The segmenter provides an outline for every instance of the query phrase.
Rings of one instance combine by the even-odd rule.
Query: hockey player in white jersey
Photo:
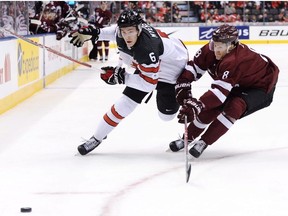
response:
[[[167,121],[171,120],[175,117],[179,107],[175,97],[175,83],[188,61],[188,51],[184,45],[179,39],[171,38],[166,34],[156,29],[145,23],[137,12],[130,10],[122,12],[116,24],[118,25],[100,29],[92,26],[85,27],[80,29],[76,32],[70,34],[71,39],[70,43],[78,47],[83,45],[85,41],[93,39],[103,39],[116,40],[120,55],[119,65],[115,67],[103,67],[101,77],[106,83],[111,85],[120,84],[126,85],[122,95],[111,107],[101,120],[98,125],[95,132],[91,138],[77,148],[81,155],[85,155],[95,149],[110,132],[141,103],[145,96],[155,90],[157,91],[156,99],[159,116],[162,120]],[[126,72],[124,67],[122,67],[122,63],[128,66],[135,68],[135,72],[133,74]]]

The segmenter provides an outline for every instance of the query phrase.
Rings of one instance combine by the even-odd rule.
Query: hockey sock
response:
[[[220,113],[221,112],[217,109],[213,109],[215,110],[209,110],[201,112],[198,117],[191,122],[188,127],[188,138],[189,140],[193,140],[197,138],[205,129],[209,124],[215,120]]]
[[[206,144],[210,145],[214,143],[216,141],[222,136],[231,128],[233,124],[225,115],[221,114],[209,125],[209,126],[207,130],[205,132],[201,137],[201,138]]]
[[[121,121],[131,113],[132,113],[137,106],[138,104],[126,96],[124,94],[111,108],[103,117],[100,121],[96,130],[94,134],[95,138],[101,140],[111,132]]]
[[[194,121],[189,124],[188,129],[188,140],[193,140],[197,138],[204,130],[206,127],[208,125],[201,122],[197,119],[194,120]]]

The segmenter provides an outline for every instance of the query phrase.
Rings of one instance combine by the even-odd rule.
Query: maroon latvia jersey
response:
[[[112,17],[112,13],[111,12],[107,10],[103,10],[100,8],[96,8],[95,11],[95,25],[100,28],[104,28],[103,27],[108,25],[109,24]]]
[[[254,50],[243,44],[239,43],[233,50],[224,56],[222,60],[217,60],[213,51],[211,51],[208,44],[202,47],[196,54],[193,61],[189,61],[185,69],[193,73],[193,78],[190,77],[190,81],[197,80],[207,71],[214,80],[211,85],[211,88],[199,98],[208,109],[217,107],[223,104],[233,87],[237,87],[244,89],[254,88],[263,90],[267,93],[275,86],[278,77],[279,71],[278,67],[274,64],[270,58],[254,51]]]

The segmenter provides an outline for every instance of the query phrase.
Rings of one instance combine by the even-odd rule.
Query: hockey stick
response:
[[[43,16],[44,10],[46,6],[47,2],[43,2],[42,8],[40,16],[38,20],[40,21],[40,25],[37,25],[35,33],[37,34],[38,32],[38,30],[41,24],[42,24],[41,20]]]
[[[184,127],[184,144],[185,160],[185,165],[186,179],[186,183],[188,183],[190,177],[191,169],[191,165],[188,161],[188,130],[187,121],[187,117],[185,114]]]
[[[77,5],[75,9],[71,8],[69,12],[65,17],[66,18],[67,18],[73,13],[71,12],[76,12],[76,13],[85,6],[83,5],[85,4],[80,4],[78,5]]]
[[[82,62],[75,59],[73,59],[73,58],[63,54],[60,52],[44,45],[34,41],[30,39],[23,36],[17,34],[9,30],[4,28],[0,28],[0,31],[5,31],[9,33],[15,37],[27,42],[34,45],[44,49],[57,55],[67,59],[71,61],[90,68],[93,66],[87,63]]]

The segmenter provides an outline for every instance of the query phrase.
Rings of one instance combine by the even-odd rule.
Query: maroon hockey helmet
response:
[[[229,42],[235,45],[236,44],[238,43],[238,32],[237,27],[226,24],[224,24],[220,26],[215,30],[214,31],[212,36],[212,40],[215,42],[229,43]]]

